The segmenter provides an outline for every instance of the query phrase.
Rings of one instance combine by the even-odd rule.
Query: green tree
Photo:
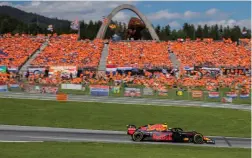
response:
[[[205,23],[203,30],[203,38],[209,38],[209,28]]]
[[[197,29],[195,33],[196,38],[198,38],[202,39],[203,37],[203,30],[201,26],[202,25],[198,25]]]

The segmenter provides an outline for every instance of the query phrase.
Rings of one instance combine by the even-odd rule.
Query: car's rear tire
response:
[[[204,143],[203,136],[204,135],[199,134],[195,134],[193,138],[193,142],[196,144],[203,144]]]
[[[143,137],[143,133],[141,132],[135,132],[132,136],[132,140],[135,141],[140,142],[138,141],[142,141]]]

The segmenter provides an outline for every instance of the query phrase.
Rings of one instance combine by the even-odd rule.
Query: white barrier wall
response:
[[[82,90],[82,85],[80,84],[61,84],[61,89],[65,89],[76,90]]]

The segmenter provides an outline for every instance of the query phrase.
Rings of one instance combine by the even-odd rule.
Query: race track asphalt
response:
[[[208,144],[200,144],[200,145],[185,143],[178,143],[156,142],[133,142],[130,137],[125,132],[121,131],[107,131],[97,130],[75,129],[60,128],[40,127],[20,126],[0,125],[0,142],[45,142],[49,141],[66,142],[95,142],[118,143],[124,143],[147,144],[158,144],[179,145],[202,146],[220,147],[239,148],[251,148],[251,138],[241,138],[217,136],[208,136],[216,141],[216,145]]]
[[[221,108],[236,109],[250,111],[252,106],[248,105],[226,104],[223,103],[213,102],[191,101],[185,100],[177,100],[163,99],[143,98],[139,98],[119,97],[98,97],[83,95],[68,95],[68,101],[85,102],[94,102],[109,103],[130,104],[152,105],[157,106],[193,106],[202,107]],[[48,94],[41,94],[21,93],[3,92],[1,93],[0,94],[0,98],[8,98],[25,99],[46,100],[56,100],[56,95]]]

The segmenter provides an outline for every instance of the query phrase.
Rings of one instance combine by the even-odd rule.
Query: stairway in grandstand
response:
[[[26,72],[28,67],[29,67],[31,63],[38,55],[39,53],[40,55],[41,51],[43,51],[48,44],[48,40],[50,39],[47,39],[35,53],[30,56],[30,57],[23,65],[20,69],[19,72]]]
[[[173,53],[169,53],[169,57],[172,63],[173,67],[180,68],[180,63],[177,58],[175,54]]]
[[[100,61],[98,68],[98,71],[104,71],[105,73],[106,69],[106,65],[108,53],[108,46],[109,48],[108,44],[105,44],[103,49]]]

